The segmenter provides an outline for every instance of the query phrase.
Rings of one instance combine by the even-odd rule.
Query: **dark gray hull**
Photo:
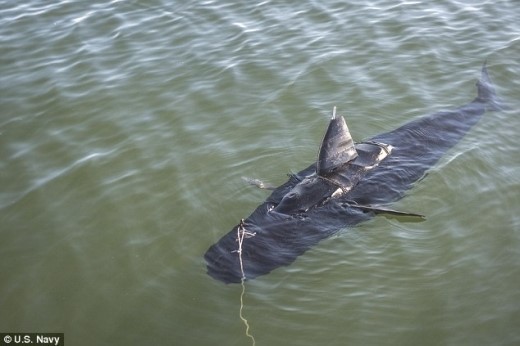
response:
[[[270,212],[281,200],[302,178],[311,174],[317,169],[315,163],[291,177],[286,183],[279,187],[248,217],[208,249],[204,257],[207,263],[208,274],[214,278],[227,283],[236,283],[265,274],[281,266],[289,265],[299,256],[323,239],[329,237],[343,228],[353,226],[374,216],[377,211],[355,207],[352,205],[387,205],[403,197],[405,192],[431,167],[475,125],[487,110],[495,110],[499,108],[491,82],[484,65],[481,78],[477,83],[478,97],[471,102],[455,110],[437,113],[410,122],[392,131],[375,136],[369,140],[393,145],[392,154],[366,175],[345,195],[324,204],[295,215],[288,215]],[[246,236],[241,243],[241,253],[239,253],[238,231],[246,231]]]

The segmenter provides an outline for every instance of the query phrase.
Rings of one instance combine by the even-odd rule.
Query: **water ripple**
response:
[[[474,83],[485,58],[501,97],[510,109],[489,114],[394,207],[427,214],[427,220],[417,224],[379,217],[321,243],[290,266],[279,269],[261,279],[247,282],[244,311],[260,344],[381,344],[514,344],[519,342],[515,320],[519,253],[519,188],[517,142],[520,39],[517,4],[513,1],[363,1],[354,3],[313,1],[287,4],[270,1],[244,4],[226,1],[171,3],[163,0],[142,2],[116,0],[94,2],[54,1],[9,2],[0,6],[0,177],[3,189],[0,193],[0,262],[2,309],[0,324],[11,331],[31,325],[64,332],[72,343],[159,344],[169,339],[185,345],[226,344],[246,341],[238,315],[240,289],[215,282],[205,275],[202,253],[268,195],[243,184],[242,175],[282,184],[288,172],[300,170],[315,159],[319,142],[333,106],[346,116],[356,141],[386,131],[421,115],[462,104],[475,97]]]

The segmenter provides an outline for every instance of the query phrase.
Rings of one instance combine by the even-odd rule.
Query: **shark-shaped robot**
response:
[[[271,195],[248,217],[242,220],[228,233],[208,249],[204,256],[207,263],[208,275],[226,283],[236,283],[265,274],[281,266],[289,265],[300,255],[322,240],[347,227],[351,227],[380,213],[422,218],[422,215],[394,210],[388,207],[390,203],[399,200],[413,184],[471,129],[487,110],[499,110],[500,106],[484,63],[477,87],[478,95],[472,102],[454,110],[440,112],[414,120],[392,131],[378,135],[366,141],[355,143],[351,136],[344,117],[336,115],[335,108],[322,142],[316,162],[300,172],[291,175],[286,183],[274,189]]]

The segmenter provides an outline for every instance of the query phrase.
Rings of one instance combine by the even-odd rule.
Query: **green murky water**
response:
[[[372,1],[240,2],[102,1],[59,1],[2,2],[0,15],[0,332],[64,332],[67,345],[251,345],[239,316],[241,286],[221,284],[206,275],[202,253],[268,195],[243,184],[242,176],[260,178],[276,184],[286,181],[286,173],[306,167],[314,158],[333,105],[346,116],[353,136],[358,140],[389,130],[419,116],[466,103],[475,96],[474,84],[484,59],[508,110],[487,115],[396,207],[428,215],[424,223],[406,223],[379,217],[325,241],[290,265],[246,284],[243,311],[258,345],[508,345],[520,344],[520,188],[518,132],[520,125],[520,8],[515,1]]]

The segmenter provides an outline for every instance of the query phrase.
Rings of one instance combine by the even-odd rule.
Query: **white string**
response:
[[[254,336],[251,334],[249,332],[250,327],[247,320],[243,315],[243,308],[244,306],[243,299],[245,292],[245,282],[246,278],[243,266],[242,253],[242,247],[243,241],[245,237],[252,237],[257,233],[252,233],[247,231],[244,226],[244,220],[242,219],[237,229],[237,234],[238,248],[237,252],[239,256],[239,260],[242,277],[241,276],[241,281],[242,291],[240,297],[240,307],[239,314],[240,318],[244,323],[246,327],[246,331],[245,332],[246,336],[252,339],[252,345],[255,346],[256,342]]]

